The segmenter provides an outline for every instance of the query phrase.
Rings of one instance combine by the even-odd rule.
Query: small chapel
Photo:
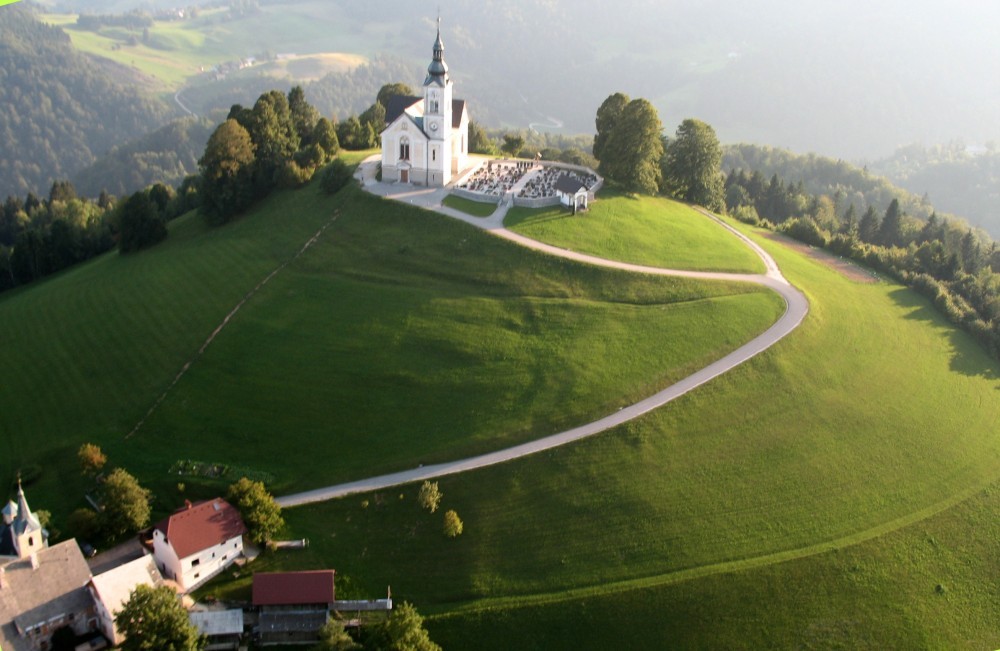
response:
[[[23,559],[44,548],[48,547],[48,533],[42,526],[38,518],[29,508],[20,480],[18,480],[17,502],[10,501],[2,508],[3,522],[0,526],[0,556],[11,556]]]
[[[386,127],[381,134],[383,181],[437,187],[445,186],[461,171],[468,167],[468,135],[469,117],[465,100],[453,99],[453,86],[448,67],[444,60],[444,48],[438,19],[437,36],[433,46],[433,55],[423,86],[423,97],[393,96],[388,100],[386,108]]]

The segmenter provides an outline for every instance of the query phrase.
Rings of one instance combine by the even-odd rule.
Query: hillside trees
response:
[[[660,163],[663,153],[663,145],[660,135],[662,128],[656,109],[646,100],[641,98],[632,100],[622,93],[615,93],[607,98],[598,109],[595,122],[597,131],[594,141],[594,154],[600,162],[598,170],[602,175],[621,184],[627,191],[640,193],[653,194],[657,192],[662,178]]]
[[[165,208],[167,202],[154,200],[153,196],[163,197],[163,192],[156,192],[153,188],[136,192],[119,206],[119,249],[121,253],[129,253],[154,245],[167,237],[167,229],[159,203]]]
[[[384,622],[373,627],[369,635],[365,640],[364,649],[383,651],[441,651],[441,647],[430,639],[429,633],[424,626],[423,619],[414,606],[408,602],[404,602],[394,608],[392,612]]]
[[[254,147],[249,132],[237,120],[230,118],[220,125],[209,139],[203,156],[199,161],[201,172],[201,210],[211,224],[224,223],[248,207],[253,197],[251,185],[254,173]]]
[[[679,199],[714,210],[724,210],[724,188],[720,165],[722,156],[720,144],[713,128],[704,122],[696,119],[685,119],[677,129],[675,137],[665,146],[662,161],[662,177],[661,190]]]
[[[27,6],[14,5],[3,8],[0,24],[0,84],[0,132],[4,145],[0,152],[0,196],[23,193],[48,185],[56,178],[65,178],[94,161],[95,155],[162,124],[168,113],[167,105],[157,100],[150,99],[122,80],[130,78],[116,64],[98,61],[74,50],[66,33],[60,29],[44,25],[36,20]]]
[[[853,202],[837,210],[839,195],[808,195],[802,182],[786,183],[776,175],[765,185],[758,170],[751,175],[737,168],[726,177],[727,208],[741,219],[778,228],[791,236],[813,245],[827,247],[833,252],[856,260],[896,279],[926,296],[945,317],[974,337],[994,357],[1000,358],[1000,253],[996,244],[985,233],[931,214],[923,224],[906,213],[899,199],[893,198],[881,216],[873,204],[868,204],[860,220],[855,221],[856,211]]]

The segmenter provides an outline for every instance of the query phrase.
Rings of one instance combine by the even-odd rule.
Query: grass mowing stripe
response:
[[[163,393],[156,400],[147,412],[126,436],[127,439],[136,434],[145,422],[166,398],[168,394],[178,383],[187,372],[195,361],[203,355],[208,347],[243,306],[274,277],[291,263],[296,260],[311,247],[333,222],[336,218],[336,214],[313,235],[291,259],[284,262],[272,271],[242,298],[230,312],[224,317],[222,321],[211,333],[194,356],[185,363]]]

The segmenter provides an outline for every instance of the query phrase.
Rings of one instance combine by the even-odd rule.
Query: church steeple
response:
[[[428,74],[423,86],[427,86],[433,83],[440,86],[446,85],[448,81],[448,67],[444,60],[444,45],[441,37],[440,24],[440,17],[438,17],[437,24],[437,33],[433,48],[433,57],[432,61],[428,67]]]

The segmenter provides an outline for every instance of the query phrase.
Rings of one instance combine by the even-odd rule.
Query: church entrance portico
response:
[[[399,181],[402,183],[409,183],[409,169],[405,168],[401,168],[399,172]]]

